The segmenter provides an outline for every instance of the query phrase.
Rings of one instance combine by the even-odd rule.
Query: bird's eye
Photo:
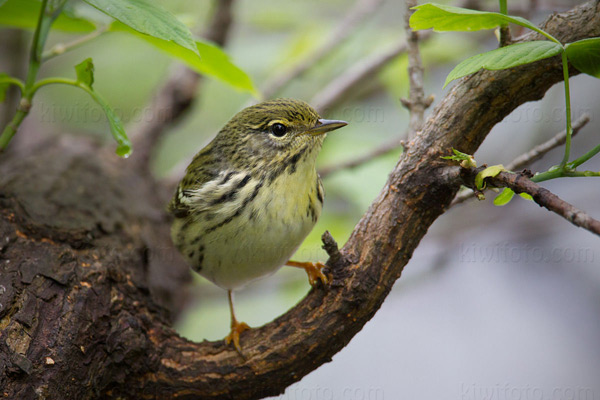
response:
[[[277,137],[281,137],[285,135],[287,131],[287,127],[284,125],[280,123],[276,123],[271,126],[271,131],[273,135]]]

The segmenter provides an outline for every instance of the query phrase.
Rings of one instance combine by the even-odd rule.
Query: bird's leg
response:
[[[235,315],[233,301],[233,294],[232,290],[227,290],[231,319],[231,330],[229,334],[225,338],[225,342],[229,345],[232,341],[235,348],[239,353],[243,355],[241,350],[240,341],[240,334],[244,331],[250,329],[250,328],[246,323],[242,322],[238,322]]]
[[[326,266],[319,262],[298,262],[290,260],[285,265],[304,269],[308,276],[309,282],[311,286],[315,286],[320,279],[323,284],[328,284],[331,278],[324,274],[321,270]]]

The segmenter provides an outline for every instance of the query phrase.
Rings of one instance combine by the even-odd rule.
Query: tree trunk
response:
[[[11,399],[213,398],[246,399],[275,395],[328,360],[346,344],[376,312],[431,223],[446,209],[460,185],[459,169],[439,158],[454,148],[473,154],[492,127],[522,103],[541,98],[549,87],[562,79],[560,60],[556,57],[508,71],[480,72],[461,81],[437,107],[419,135],[411,141],[387,183],[340,253],[328,241],[329,264],[334,280],[330,287],[313,289],[297,306],[265,326],[243,334],[244,359],[222,341],[195,343],[183,339],[172,330],[169,310],[181,304],[180,289],[190,276],[187,268],[172,248],[168,233],[170,225],[163,208],[167,198],[156,182],[104,150],[77,138],[64,138],[21,150],[14,146],[0,158],[0,397]],[[594,0],[547,21],[544,28],[565,42],[600,35],[600,5]],[[523,40],[540,39],[532,33]]]

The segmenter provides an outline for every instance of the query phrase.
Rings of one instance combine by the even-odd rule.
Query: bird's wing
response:
[[[168,207],[169,212],[179,218],[194,214],[205,212],[214,212],[218,214],[231,211],[228,209],[237,207],[239,201],[234,201],[241,191],[251,189],[248,184],[251,177],[247,172],[237,170],[213,157],[213,153],[209,151],[201,151],[188,168],[188,172],[177,188],[176,192]]]
[[[215,180],[218,176],[218,172],[221,167],[216,161],[211,148],[210,144],[198,153],[188,167],[185,176],[179,184],[174,195],[167,208],[168,211],[176,217],[181,218],[188,216],[196,207],[192,203],[190,194],[203,188],[206,184]]]
[[[192,212],[205,212],[229,202],[234,199],[240,189],[246,186],[250,179],[249,173],[232,170],[225,170],[219,172],[214,178],[201,184],[191,185],[186,187],[180,184],[170,205],[169,209],[176,217],[185,216]]]

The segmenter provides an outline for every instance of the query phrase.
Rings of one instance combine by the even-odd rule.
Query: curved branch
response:
[[[168,326],[160,325],[152,329],[150,337],[155,347],[153,357],[160,357],[158,370],[140,377],[139,387],[146,398],[160,393],[166,397],[177,394],[178,398],[225,398],[248,399],[281,393],[285,388],[325,362],[348,343],[378,309],[428,228],[450,203],[460,185],[459,176],[450,174],[440,157],[453,147],[472,154],[495,125],[522,103],[541,98],[547,89],[562,79],[560,59],[553,58],[506,71],[483,71],[460,81],[438,106],[390,175],[387,184],[357,226],[341,252],[343,256],[338,262],[330,264],[334,278],[332,287],[314,289],[295,307],[269,324],[241,335],[247,358],[243,359],[233,350],[220,342],[193,343],[180,337]],[[600,4],[592,0],[564,14],[551,16],[543,28],[565,42],[600,35]],[[535,40],[537,35],[531,34],[520,40]]]
[[[298,305],[267,325],[243,333],[241,339],[246,359],[221,341],[195,343],[180,337],[171,327],[167,312],[154,301],[147,272],[153,261],[171,273],[177,260],[167,253],[168,228],[153,186],[120,163],[108,162],[82,146],[40,148],[29,161],[16,156],[0,164],[0,235],[7,240],[0,241],[0,285],[9,290],[0,293],[0,302],[5,306],[0,312],[0,385],[6,398],[70,398],[227,399],[255,399],[279,393],[340,351],[376,312],[431,223],[447,209],[461,182],[460,172],[439,158],[453,147],[472,155],[494,125],[524,102],[541,98],[549,87],[563,78],[560,61],[552,58],[513,70],[495,72],[483,71],[460,81],[436,108],[390,175],[384,188],[338,254],[331,239],[326,239],[331,259],[327,262],[334,279],[330,287],[312,289]],[[566,42],[600,35],[600,3],[592,1],[546,21],[545,29]],[[58,178],[45,172],[51,165],[58,170]]]

